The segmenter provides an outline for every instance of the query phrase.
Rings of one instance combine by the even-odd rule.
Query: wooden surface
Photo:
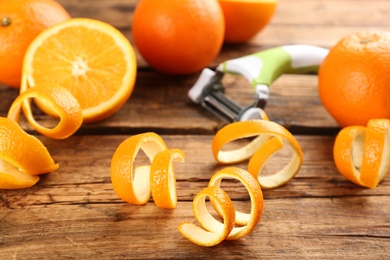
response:
[[[322,106],[317,93],[317,77],[313,75],[284,75],[271,86],[271,95],[266,111],[270,118],[291,130],[299,142],[305,155],[305,161],[298,175],[286,185],[277,189],[264,191],[265,206],[261,222],[249,236],[237,241],[225,241],[211,249],[196,246],[180,235],[176,228],[183,221],[195,221],[191,208],[194,196],[206,186],[211,175],[223,167],[214,161],[211,151],[211,140],[222,124],[187,98],[187,93],[200,74],[176,77],[156,73],[138,56],[139,68],[135,90],[126,105],[115,115],[99,123],[84,125],[74,136],[62,141],[54,140],[38,135],[22,120],[22,127],[39,138],[47,147],[60,168],[54,172],[43,176],[38,184],[31,188],[22,190],[0,190],[0,259],[163,259],[168,258],[191,259],[346,259],[390,259],[390,179],[386,179],[375,189],[362,188],[349,182],[339,174],[333,163],[332,150],[335,135],[340,128]],[[221,53],[209,67],[214,68],[219,62],[275,46],[300,43],[317,45],[329,48],[345,35],[361,30],[372,29],[390,30],[390,1],[383,0],[280,0],[277,12],[270,25],[250,42],[239,45],[225,45]],[[162,135],[168,146],[182,149],[186,155],[186,163],[175,163],[179,204],[175,210],[158,209],[152,201],[143,206],[130,205],[120,200],[112,189],[109,172],[112,155],[119,144],[131,135],[151,130]],[[136,0],[58,0],[75,17],[89,17],[110,23],[122,31],[131,40],[131,22]],[[226,78],[227,91],[243,103],[252,101],[253,95],[250,88],[242,87],[247,82],[237,77]],[[224,187],[238,208],[247,209],[248,196],[243,188],[235,183],[227,183]],[[18,94],[17,90],[0,85],[0,116],[6,116],[9,106]],[[37,111],[37,119],[49,124],[51,119]],[[276,162],[266,169],[271,171],[281,166]],[[279,163],[284,161],[286,155],[280,155]],[[236,165],[245,168],[246,163]]]

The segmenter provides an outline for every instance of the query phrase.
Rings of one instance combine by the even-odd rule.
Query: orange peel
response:
[[[11,119],[0,117],[0,189],[17,189],[31,187],[40,179],[37,175],[51,172],[58,169],[59,165],[55,163],[45,146],[38,139],[22,130],[18,124]]]
[[[195,244],[208,247],[214,246],[222,242],[230,233],[234,227],[235,221],[235,210],[230,198],[224,190],[216,186],[210,186],[205,188],[196,195],[193,201],[192,208],[197,220],[207,226],[213,226],[212,231],[206,230],[190,222],[181,223],[178,228],[179,232],[186,238]],[[214,218],[214,216],[210,214],[206,206],[206,196],[218,207],[220,216],[223,218],[223,223]]]
[[[175,174],[173,170],[172,162],[175,161],[184,162],[185,154],[179,149],[168,149],[161,152],[156,155],[153,160],[150,172],[150,187],[153,199],[156,205],[161,208],[170,208],[168,209],[176,208],[177,203],[176,182]]]
[[[248,170],[258,181],[261,187],[265,189],[275,188],[283,185],[296,176],[303,162],[303,154],[299,144],[293,135],[286,129],[282,126],[274,122],[265,120],[247,120],[249,121],[236,122],[228,125],[218,131],[212,142],[212,149],[214,157],[219,163],[228,164],[240,162],[250,158],[248,166]],[[293,153],[290,162],[282,169],[276,173],[268,176],[261,176],[261,172],[270,157],[283,147],[281,144],[291,146]],[[247,144],[239,148],[228,150],[223,149],[225,145],[234,141],[246,138],[255,138]]]
[[[160,136],[152,132],[135,135],[128,138],[119,145],[114,154],[112,159],[110,172],[112,184],[115,192],[121,199],[131,204],[141,205],[147,203],[150,198],[151,193],[150,188],[150,172],[151,166],[149,165],[134,167],[134,161],[140,149],[145,153],[151,163],[157,154],[167,149],[166,144]]]
[[[17,97],[10,107],[7,117],[17,122],[19,121],[20,114],[22,107],[27,120],[35,130],[46,136],[56,139],[64,139],[75,133],[80,127],[83,121],[81,108],[78,102],[68,90],[64,88],[55,86],[51,87],[37,86],[36,87],[28,89]],[[54,128],[48,128],[41,125],[35,120],[30,105],[31,99],[38,99],[52,108],[52,110],[56,112],[60,121]]]
[[[251,205],[251,209],[250,213],[244,213],[240,211],[235,211],[236,220],[236,224],[241,225],[238,227],[234,227],[230,234],[225,238],[228,240],[234,240],[239,239],[249,234],[253,229],[257,225],[261,218],[264,205],[263,196],[261,188],[259,184],[253,176],[248,172],[240,168],[234,167],[229,167],[219,171],[213,175],[209,182],[209,186],[216,186],[220,188],[221,182],[224,178],[231,178],[235,179],[239,181],[244,185],[247,190],[250,197]],[[202,222],[200,218],[198,220],[202,227],[208,230],[214,230],[216,225],[211,225],[207,222]],[[217,212],[220,212],[218,207]]]
[[[340,173],[346,178],[352,182],[361,186],[372,188],[375,188],[382,181],[389,171],[390,165],[390,120],[386,119],[372,119],[367,122],[367,127],[359,126],[351,126],[343,128],[336,137],[333,152],[335,164]]]

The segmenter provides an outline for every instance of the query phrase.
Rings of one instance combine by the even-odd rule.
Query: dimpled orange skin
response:
[[[225,28],[226,26],[224,41],[230,43],[242,43],[248,41],[266,27],[269,23],[276,11],[277,5],[277,0],[273,1],[256,1],[228,0],[218,0],[224,13],[225,21]]]
[[[140,0],[134,12],[132,24],[132,32],[135,44],[137,48],[143,57],[153,68],[164,73],[175,74],[189,74],[197,72],[205,67],[216,58],[222,48],[225,27],[223,14],[221,9],[217,0],[172,0],[168,1],[154,0]]]
[[[0,82],[9,86],[17,88],[20,88],[23,58],[27,48],[33,39],[41,32],[47,28],[55,24],[70,18],[69,13],[59,4],[52,0],[0,0],[0,71]]]
[[[323,104],[327,110],[342,127],[354,125],[366,126],[369,119],[376,118],[390,118],[390,33],[384,32],[360,32],[348,36],[341,40],[332,48],[320,67],[319,74],[319,95]]]

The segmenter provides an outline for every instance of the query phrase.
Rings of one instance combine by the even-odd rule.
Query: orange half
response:
[[[131,95],[135,82],[137,65],[134,51],[128,39],[119,31],[111,25],[97,20],[82,18],[73,18],[57,24],[38,35],[30,45],[26,52],[23,65],[22,81],[20,90],[21,94],[29,88],[42,85],[47,87],[62,86],[70,91],[80,104],[84,122],[93,122],[106,118],[119,110]],[[43,111],[50,115],[56,116],[54,109],[37,99],[36,103]],[[29,103],[24,102],[24,106],[28,107]]]

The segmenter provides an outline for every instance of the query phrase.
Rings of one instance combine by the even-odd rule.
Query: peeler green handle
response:
[[[283,74],[303,74],[318,71],[319,66],[328,52],[328,50],[317,46],[307,45],[287,45],[273,48],[246,56],[226,61],[220,64],[216,69],[222,72],[238,74],[243,75],[255,88],[258,84],[269,86],[280,76]]]
[[[228,122],[239,121],[253,119],[258,119],[263,117],[263,110],[269,97],[269,87],[277,78],[283,74],[306,74],[312,72],[317,72],[320,65],[328,53],[328,49],[316,46],[308,45],[286,45],[277,47],[242,57],[225,61],[218,66],[215,71],[205,68],[196,82],[187,94],[193,102],[201,105],[218,117]],[[225,95],[224,91],[224,87],[221,80],[225,73],[238,74],[244,76],[250,83],[253,87],[255,91],[255,102],[250,107],[243,107],[239,104]]]

